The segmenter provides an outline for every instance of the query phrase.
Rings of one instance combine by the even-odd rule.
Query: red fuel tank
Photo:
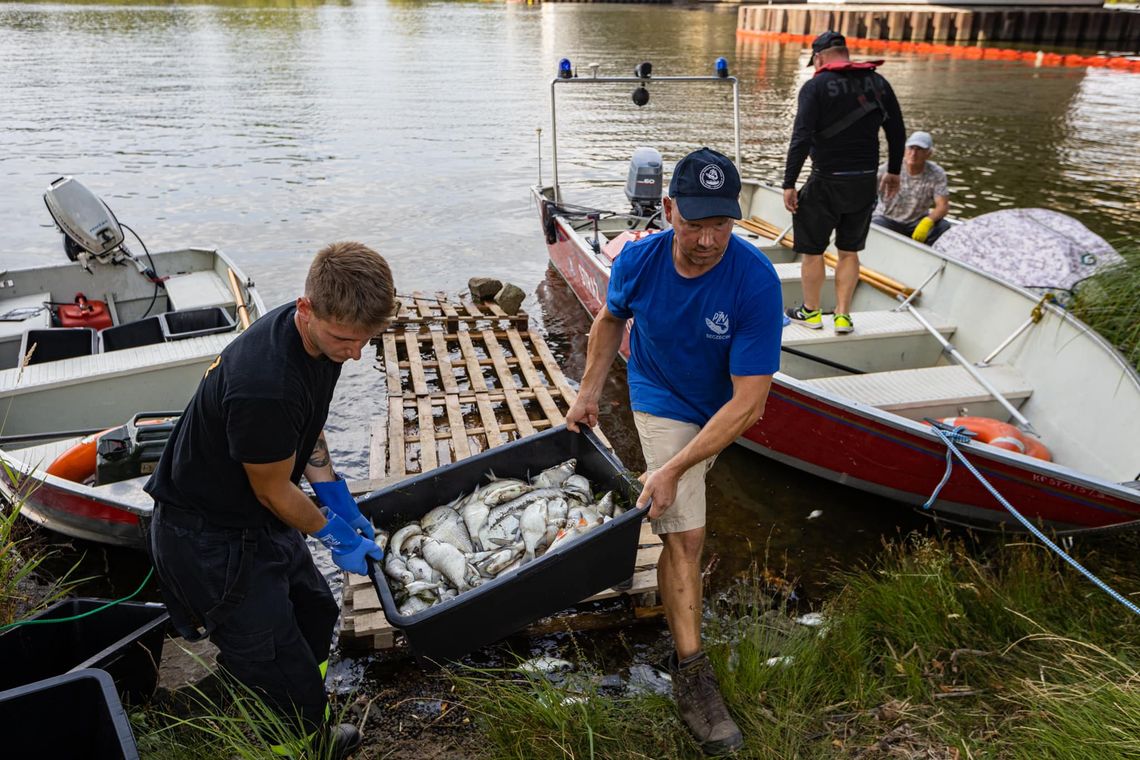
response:
[[[112,319],[105,302],[97,300],[88,300],[83,293],[76,293],[74,304],[60,305],[58,312],[60,327],[90,327],[98,330],[112,326]]]

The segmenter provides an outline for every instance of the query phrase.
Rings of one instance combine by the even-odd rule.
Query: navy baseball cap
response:
[[[824,50],[835,47],[846,47],[846,41],[844,36],[834,31],[829,30],[822,33],[815,38],[812,43],[812,53],[807,64],[809,67],[813,65],[815,56]]]
[[[742,217],[738,199],[741,188],[741,181],[737,169],[731,160],[717,151],[704,147],[685,156],[675,166],[672,174],[668,195],[675,202],[680,213],[686,220],[698,220],[712,217],[725,216],[737,219]]]

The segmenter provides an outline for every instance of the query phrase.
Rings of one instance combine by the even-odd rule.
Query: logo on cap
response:
[[[725,178],[724,174],[720,168],[713,164],[707,164],[701,171],[699,175],[700,184],[707,189],[712,190],[716,190],[724,186]]]

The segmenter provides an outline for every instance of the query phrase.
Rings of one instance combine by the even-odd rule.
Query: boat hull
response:
[[[946,471],[946,447],[927,425],[821,393],[782,373],[776,374],[762,419],[737,441],[748,449],[820,477],[916,506],[926,503]],[[967,457],[1005,498],[1029,518],[1058,528],[1110,526],[1140,518],[1140,492],[1056,465],[980,444],[966,444]],[[557,217],[547,251],[553,265],[592,317],[604,304],[609,272],[608,260],[595,253]],[[1015,523],[1013,516],[957,461],[935,505],[936,511],[980,523]],[[534,189],[540,208],[544,197],[541,188]],[[621,352],[628,359],[628,330]]]

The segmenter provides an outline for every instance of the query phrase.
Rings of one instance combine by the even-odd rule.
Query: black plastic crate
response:
[[[65,328],[52,328],[30,329],[24,333],[20,350],[21,361],[35,345],[35,350],[28,363],[37,364],[96,354],[97,340],[95,331],[88,327],[67,327]]]
[[[167,312],[157,315],[161,321],[163,333],[168,340],[176,340],[231,331],[235,329],[236,323],[223,306]]]
[[[123,602],[80,619],[57,623],[24,625],[0,634],[0,689],[7,689],[83,668],[99,668],[108,672],[114,680],[122,701],[137,705],[149,698],[155,690],[169,615],[162,604]],[[57,602],[33,618],[37,620],[72,617],[106,605],[107,599],[77,598]]]
[[[166,342],[160,318],[156,315],[142,319],[112,327],[105,328],[99,332],[101,348],[102,352],[107,352]]]
[[[96,758],[100,760],[138,760],[139,755],[127,715],[115,691],[114,682],[106,672],[98,669],[83,669],[0,692],[0,728],[3,732],[2,749],[5,758]]]
[[[412,616],[400,615],[381,565],[370,562],[370,574],[388,622],[402,630],[410,646],[419,655],[437,661],[453,660],[513,633],[540,618],[553,614],[627,579],[633,574],[644,509],[630,509],[626,513],[507,575],[486,583]],[[633,504],[639,485],[612,452],[606,449],[592,432],[574,433],[563,426],[526,437],[369,494],[360,501],[361,510],[379,527],[390,531],[487,482],[485,476],[491,470],[498,477],[526,478],[573,457],[577,459],[577,472],[589,479],[598,494],[612,489],[619,503]]]

